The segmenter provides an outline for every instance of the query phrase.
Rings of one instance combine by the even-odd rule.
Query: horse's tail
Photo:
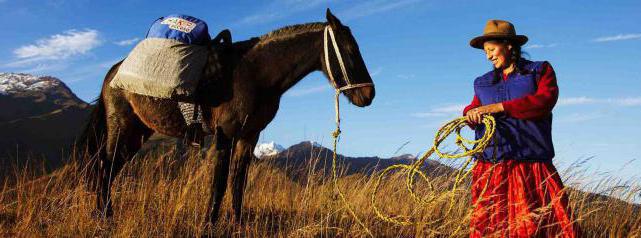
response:
[[[94,102],[94,107],[85,125],[84,129],[76,141],[76,163],[79,174],[83,177],[90,189],[95,190],[97,183],[97,179],[100,162],[106,154],[106,149],[107,127],[104,102],[101,94]]]
[[[83,177],[88,186],[92,190],[96,190],[99,172],[100,161],[105,159],[106,155],[107,131],[107,119],[103,95],[104,97],[104,89],[114,76],[122,61],[120,61],[111,68],[104,79],[101,92],[97,99],[94,102],[94,106],[82,132],[78,137],[75,144],[76,148],[75,159],[78,171],[81,178]]]

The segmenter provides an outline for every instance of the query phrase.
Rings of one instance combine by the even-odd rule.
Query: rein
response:
[[[355,213],[347,201],[346,197],[338,187],[336,170],[337,148],[338,138],[341,132],[340,127],[340,116],[339,97],[341,93],[346,90],[363,87],[374,86],[374,83],[364,83],[352,84],[346,70],[342,56],[332,29],[328,24],[324,31],[324,54],[326,70],[329,77],[336,91],[334,99],[336,116],[335,115],[336,129],[332,134],[333,140],[333,149],[332,172],[334,187],[338,194],[346,209],[355,220],[365,231],[370,237],[374,237],[372,233],[364,223],[359,218]],[[329,57],[329,50],[330,40],[335,53],[345,82],[345,86],[340,87],[333,75]]]

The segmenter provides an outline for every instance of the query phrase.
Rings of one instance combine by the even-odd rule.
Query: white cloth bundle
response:
[[[204,68],[208,57],[208,50],[206,46],[185,44],[185,43],[172,39],[154,38],[148,38],[138,43],[121,65],[113,80],[111,81],[110,86],[116,88],[120,88],[134,93],[152,97],[165,98],[170,98],[180,100],[191,99],[195,93],[198,82],[202,77]]]

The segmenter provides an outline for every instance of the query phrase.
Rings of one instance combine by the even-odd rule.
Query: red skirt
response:
[[[578,228],[568,207],[567,195],[559,175],[551,162],[522,162],[509,160],[495,164],[488,162],[478,161],[472,172],[473,179],[471,191],[473,211],[470,224],[471,228],[470,237],[579,237]]]

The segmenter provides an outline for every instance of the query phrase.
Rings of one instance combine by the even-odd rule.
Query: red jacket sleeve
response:
[[[482,106],[481,105],[481,103],[478,97],[475,95],[473,98],[472,102],[467,106],[466,106],[463,111],[463,115],[464,117],[469,110]]]
[[[511,100],[502,102],[506,114],[515,118],[522,119],[536,119],[548,115],[552,110],[557,101],[559,91],[556,78],[555,73],[551,65],[547,61],[543,65],[543,69],[538,84],[537,90],[534,94]]]
[[[475,95],[473,98],[472,102],[467,106],[466,106],[463,111],[463,115],[464,117],[469,110],[482,106],[481,105],[481,103],[478,97]],[[473,124],[468,124],[468,125],[471,129],[475,129],[475,125]]]

